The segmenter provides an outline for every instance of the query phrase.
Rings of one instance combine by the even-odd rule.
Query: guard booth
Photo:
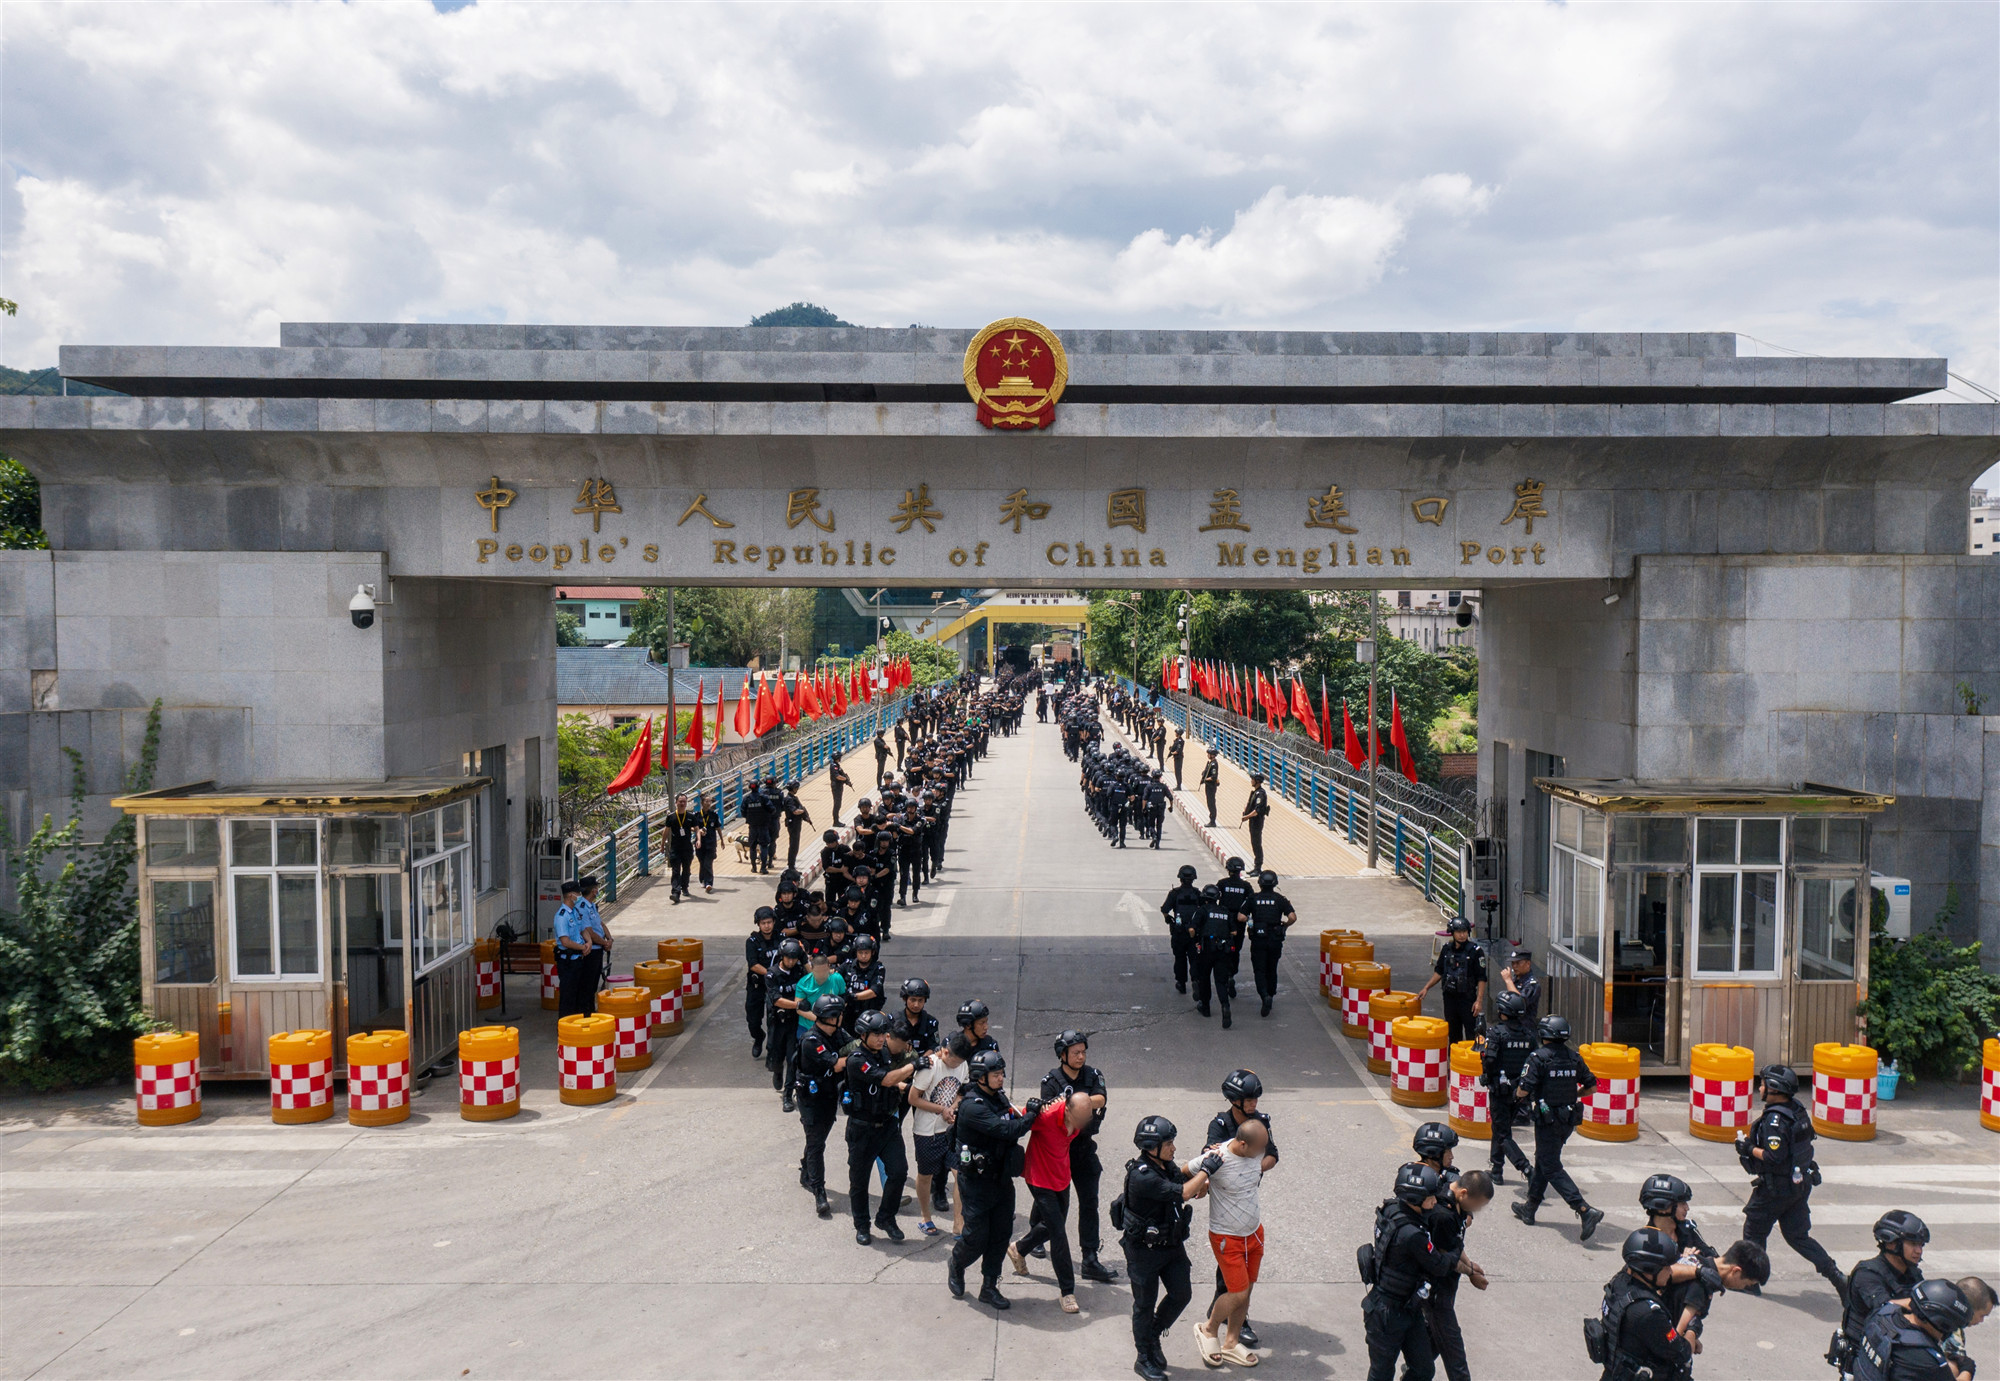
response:
[[[336,1071],[344,1066],[346,1036],[380,1029],[409,1032],[413,1072],[451,1054],[460,1030],[475,1025],[473,861],[475,818],[471,799],[489,784],[484,776],[299,787],[219,786],[206,782],[119,797],[111,804],[137,817],[142,1003],[163,1020],[200,1034],[204,1078],[268,1078],[268,1037],[285,1030],[331,1029]]]
[[[1825,786],[1719,788],[1616,780],[1541,777],[1535,784],[1551,797],[1547,954],[1544,1010],[1567,1017],[1579,1042],[1605,1040],[1636,1047],[1648,1072],[1685,1072],[1693,1045],[1710,1042],[1748,1047],[1763,1061],[1810,1065],[1815,1043],[1854,1041],[1860,1028],[1855,1009],[1866,990],[1869,922],[1869,821],[1895,799]]]

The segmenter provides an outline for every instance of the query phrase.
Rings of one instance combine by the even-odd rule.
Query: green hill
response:
[[[0,395],[30,395],[51,396],[64,394],[64,381],[54,366],[32,371],[24,371],[0,366]],[[67,391],[70,396],[120,396],[114,391],[71,380]]]

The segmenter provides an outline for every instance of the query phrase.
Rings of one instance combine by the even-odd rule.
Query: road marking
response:
[[[1133,892],[1127,890],[1121,893],[1116,909],[1126,913],[1139,933],[1150,934],[1153,917],[1158,913]]]

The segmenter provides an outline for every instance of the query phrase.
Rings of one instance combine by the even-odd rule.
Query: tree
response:
[[[559,611],[555,614],[557,647],[582,647],[590,645],[582,630],[581,620],[575,615],[567,612]]]
[[[0,550],[47,549],[47,534],[42,530],[38,483],[31,473],[11,458],[0,454]]]
[[[81,754],[66,746],[72,769],[71,818],[58,829],[49,816],[19,850],[0,824],[0,847],[8,850],[7,870],[15,885],[20,909],[0,915],[0,1079],[39,1089],[96,1082],[131,1068],[131,1039],[154,1025],[140,1004],[137,906],[132,874],[137,842],[134,816],[122,815],[94,848],[81,837],[87,778]],[[123,781],[128,793],[150,789],[158,757],[162,706],[157,699],[149,711],[139,759]],[[48,864],[62,856],[62,867],[51,876]]]
[[[752,317],[748,325],[754,327],[850,327],[854,324],[843,320],[827,309],[804,301],[795,301],[787,306]]]
[[[1958,947],[1949,938],[1949,925],[1959,903],[1955,888],[1948,887],[1946,901],[1929,930],[1900,942],[1888,937],[1885,926],[1887,906],[1871,907],[1868,998],[1858,1009],[1867,1025],[1868,1043],[1897,1064],[1902,1075],[1912,1080],[1921,1075],[1952,1079],[1971,1069],[1979,1061],[1982,1037],[2000,1025],[2000,978],[1982,971],[1979,943]]]
[[[960,673],[958,657],[952,650],[939,643],[922,640],[901,629],[892,629],[883,641],[884,649],[892,662],[908,657],[911,664],[913,685],[926,687],[950,681]]]
[[[807,588],[731,587],[699,587],[674,590],[674,638],[669,638],[666,591],[650,590],[634,610],[627,645],[645,644],[656,662],[667,663],[670,640],[688,643],[691,666],[745,666],[755,657],[765,666],[776,666],[781,651],[811,655],[813,591]]]

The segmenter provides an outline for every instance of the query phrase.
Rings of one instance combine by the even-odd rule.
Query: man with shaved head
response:
[[[1075,1278],[1067,1232],[1071,1179],[1070,1142],[1092,1123],[1099,1102],[1093,1095],[1080,1092],[1051,1102],[1038,1114],[1027,1143],[1024,1174],[1033,1200],[1028,1234],[1008,1246],[1008,1257],[1016,1275],[1028,1276],[1026,1254],[1046,1242],[1057,1280],[1062,1312],[1074,1314],[1081,1308],[1075,1298]]]
[[[1269,1142],[1269,1130],[1259,1119],[1249,1118],[1238,1126],[1234,1139],[1209,1149],[1220,1155],[1221,1166],[1210,1174],[1208,1202],[1209,1239],[1226,1288],[1214,1301],[1207,1320],[1195,1323],[1196,1343],[1206,1362],[1213,1367],[1225,1360],[1241,1365],[1254,1365],[1257,1357],[1242,1343],[1240,1335],[1263,1256],[1265,1238],[1259,1201],[1264,1158]]]

